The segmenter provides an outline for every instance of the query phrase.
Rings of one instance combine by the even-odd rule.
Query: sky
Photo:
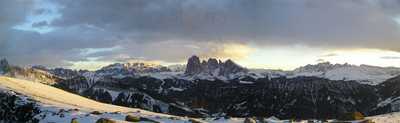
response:
[[[303,65],[323,62],[340,63],[348,63],[357,65],[364,64],[379,66],[391,66],[400,67],[400,0],[336,0],[332,1],[314,0],[112,0],[0,0],[0,58],[5,58],[15,65],[27,66],[40,64],[50,67],[64,67],[76,69],[86,69],[95,70],[105,65],[117,62],[150,62],[164,65],[181,64],[185,63],[187,58],[193,55],[197,55],[204,59],[212,57],[225,60],[232,59],[240,65],[250,68],[262,68],[290,70]]]

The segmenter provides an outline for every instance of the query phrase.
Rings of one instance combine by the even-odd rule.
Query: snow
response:
[[[400,112],[395,112],[397,113],[392,113],[380,115],[369,117],[365,118],[367,119],[371,119],[373,122],[378,123],[400,123]]]
[[[288,74],[288,77],[291,78],[299,76],[312,76],[330,79],[331,80],[354,80],[364,84],[376,85],[386,80],[394,77],[398,75],[400,75],[400,68],[386,67],[381,67],[365,65],[359,65],[341,64],[319,63],[320,64],[312,65],[307,65],[303,67],[298,68]]]
[[[184,122],[188,121],[188,118],[174,116],[165,114],[157,113],[152,112],[139,109],[117,106],[98,102],[70,93],[64,91],[41,83],[0,76],[0,88],[9,90],[14,91],[23,95],[27,96],[32,99],[37,101],[41,105],[41,109],[44,110],[43,113],[48,113],[45,118],[40,121],[42,122],[46,122],[69,123],[72,118],[78,118],[78,121],[86,122],[94,122],[98,119],[102,117],[106,117],[118,121],[122,122],[127,114],[132,114],[136,116],[145,117],[154,120],[164,122]],[[66,112],[63,117],[56,115],[50,115],[58,111],[61,109],[79,109],[79,111],[74,111]],[[99,115],[93,115],[88,113],[93,111],[108,112],[120,112],[120,114],[106,113]],[[175,117],[177,118],[170,118]]]
[[[170,78],[174,78],[179,76],[184,73],[182,72],[157,72],[153,73],[140,73],[139,76],[148,76],[156,78],[161,80]]]
[[[185,90],[181,88],[171,87],[168,89],[175,91],[183,91]]]
[[[239,81],[240,84],[254,84],[254,82],[246,81]]]
[[[167,66],[171,71],[176,72],[184,72],[186,69],[186,64],[174,64],[176,65],[171,65]]]
[[[71,119],[75,118],[81,123],[93,123],[101,118],[108,118],[113,120],[119,123],[125,123],[124,119],[126,115],[130,115],[143,117],[163,123],[189,123],[189,119],[193,119],[193,118],[175,116],[166,114],[156,113],[139,109],[118,106],[97,102],[59,89],[37,82],[6,77],[0,76],[0,90],[9,90],[25,96],[38,102],[42,111],[43,112],[35,117],[39,118],[41,123],[55,122],[58,123],[70,123]],[[194,120],[202,122],[219,123],[241,123],[245,120],[242,118],[233,118],[227,119],[221,118],[217,120],[211,119],[203,119],[205,120],[194,119]],[[92,111],[98,111],[103,114],[97,115],[91,114]],[[46,117],[42,117],[40,116],[46,115]]]
[[[265,78],[263,77],[275,78],[284,76],[288,76],[287,75],[290,71],[277,70],[269,69],[250,69],[249,71],[249,75],[252,75],[252,77],[257,78]]]
[[[332,80],[344,80],[348,81],[353,80],[358,82],[362,84],[376,85],[386,80],[394,77],[400,75],[400,68],[388,67],[383,67],[364,65],[337,64],[333,64],[326,62],[328,63],[321,63],[313,65],[307,65],[296,69],[292,71],[273,70],[267,69],[250,69],[249,74],[247,74],[255,78],[259,78],[266,77],[273,78],[285,76],[289,78],[299,77],[300,76],[317,77],[324,78]]]
[[[211,123],[243,123],[244,121],[244,119],[242,118],[230,118],[229,120],[227,119],[221,118],[217,120],[208,119],[207,121],[209,121]]]
[[[94,73],[96,72],[87,71],[89,72],[85,72],[81,74],[86,78],[86,79],[88,82],[89,86],[93,85],[95,82],[101,79],[102,78],[98,76]]]

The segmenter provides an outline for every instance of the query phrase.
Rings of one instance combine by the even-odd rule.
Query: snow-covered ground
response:
[[[386,80],[394,77],[400,75],[400,68],[388,67],[382,67],[365,65],[361,65],[339,64],[331,64],[329,62],[325,63],[321,63],[314,65],[308,65],[298,68],[294,70],[290,73],[288,77],[307,76],[312,76],[330,79],[331,80],[354,80],[360,82],[361,84],[365,84],[376,85],[381,83]]]
[[[72,118],[76,118],[81,123],[91,122],[92,123],[101,118],[109,118],[120,122],[124,122],[125,116],[129,114],[132,115],[146,118],[161,122],[188,122],[189,118],[185,117],[181,117],[164,114],[156,113],[138,109],[124,107],[101,103],[70,93],[64,91],[53,87],[36,82],[5,77],[0,77],[0,89],[5,90],[9,90],[20,94],[25,96],[38,102],[42,111],[41,116],[46,115],[43,119],[41,117],[41,122],[47,123],[48,122],[65,123],[69,123]],[[100,115],[89,114],[94,111],[98,111],[103,113]]]
[[[394,112],[396,113],[392,113],[380,115],[375,116],[367,117],[367,119],[371,119],[373,122],[378,123],[400,123],[400,112]]]

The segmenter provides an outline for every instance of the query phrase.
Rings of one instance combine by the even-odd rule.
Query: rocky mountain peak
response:
[[[159,64],[145,63],[138,62],[136,63],[117,63],[106,66],[95,72],[102,73],[106,72],[109,73],[120,73],[129,74],[142,73],[146,73],[163,72],[167,72],[171,71],[171,70],[164,66],[158,65]]]
[[[248,70],[238,65],[231,60],[229,58],[227,61],[223,62],[214,58],[209,58],[208,60],[204,60],[201,62],[200,63],[200,58],[196,56],[189,57],[185,73],[187,75],[193,75],[202,74],[216,76],[228,76],[228,75],[237,73],[242,72],[247,72]]]
[[[375,85],[380,83],[390,78],[400,75],[400,68],[383,67],[364,65],[354,65],[346,63],[342,64],[337,64],[339,63],[334,64],[327,62],[323,62],[325,63],[322,63],[300,67],[292,71],[294,76],[312,76],[331,79],[332,80],[354,80],[361,83]]]
[[[210,69],[217,69],[219,65],[219,64],[218,60],[214,58],[210,58],[207,63],[207,68]]]
[[[305,66],[298,68],[293,71],[298,72],[306,72],[304,71],[311,72],[325,72],[331,70],[335,68],[344,67],[351,66],[348,64],[332,64],[329,62],[323,62],[321,63],[315,64],[313,65],[309,64]]]
[[[189,75],[193,75],[201,73],[202,69],[202,63],[201,65],[200,61],[199,57],[198,57],[194,55],[195,56],[190,57],[188,60],[185,72],[185,74]]]

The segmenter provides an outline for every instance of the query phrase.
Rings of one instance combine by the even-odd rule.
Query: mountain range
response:
[[[259,69],[249,69],[241,66],[230,60],[223,61],[212,58],[202,61],[198,56],[193,56],[188,59],[186,66],[176,65],[171,67],[144,63],[118,63],[107,66],[95,71],[66,69],[62,68],[48,68],[41,66],[26,67],[10,66],[6,60],[0,60],[0,70],[3,75],[23,79],[41,82],[91,99],[110,104],[143,109],[157,112],[183,116],[200,117],[225,116],[239,117],[258,116],[276,116],[280,118],[298,118],[302,119],[315,118],[327,119],[332,118],[337,118],[344,114],[351,112],[360,112],[367,116],[400,111],[400,75],[400,69],[392,67],[380,67],[376,66],[322,63],[304,66],[291,71]]]

